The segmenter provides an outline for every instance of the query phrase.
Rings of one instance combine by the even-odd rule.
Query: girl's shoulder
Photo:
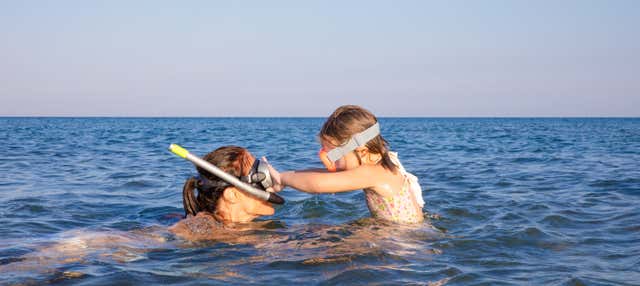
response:
[[[391,196],[401,189],[403,187],[405,180],[405,175],[398,170],[395,172],[387,169],[380,165],[371,166],[372,171],[371,172],[370,177],[375,180],[374,186],[369,189],[380,195],[386,197]]]

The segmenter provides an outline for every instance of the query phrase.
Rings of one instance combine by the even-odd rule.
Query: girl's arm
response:
[[[292,171],[281,173],[280,177],[282,185],[288,186],[301,191],[309,193],[328,193],[345,192],[368,188],[370,188],[377,185],[378,181],[381,177],[377,166],[369,166],[365,165],[354,169],[337,172],[326,172],[319,171],[315,172],[310,170],[298,171]]]

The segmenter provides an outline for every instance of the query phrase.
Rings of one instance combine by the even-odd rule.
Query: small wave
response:
[[[117,172],[112,174],[107,178],[112,179],[127,179],[134,178],[142,176],[142,174],[133,172]]]
[[[514,232],[510,232],[503,235],[498,235],[495,239],[498,243],[504,247],[534,247],[546,249],[561,250],[566,248],[572,244],[568,241],[565,241],[556,236],[542,230],[540,228],[531,226]]]
[[[148,189],[159,186],[160,185],[155,182],[146,180],[136,180],[132,181],[129,181],[121,185],[116,188],[118,190],[137,190]]]
[[[181,209],[179,210],[175,208],[171,207],[148,207],[143,209],[138,212],[138,216],[141,218],[155,220],[165,220],[174,221],[177,219],[174,217],[167,216],[167,214],[175,213],[184,214],[184,213]]]
[[[375,283],[381,281],[389,281],[390,275],[385,271],[381,271],[373,269],[352,269],[350,270],[343,271],[335,276],[320,283],[320,285],[335,285],[356,284],[360,284]]]
[[[24,204],[14,205],[10,204],[7,212],[12,214],[14,215],[17,213],[21,213],[29,215],[40,215],[45,214],[50,212],[50,208],[44,205],[38,204]]]
[[[622,187],[631,186],[640,187],[640,179],[636,178],[627,178],[623,179],[601,179],[593,181],[588,185],[591,187],[603,188],[612,187]],[[640,192],[636,192],[639,193],[640,195]]]
[[[540,162],[544,161],[544,160],[540,158],[530,157],[517,157],[519,158],[512,159],[511,162],[514,163],[520,164],[527,163],[533,163]]]
[[[453,217],[460,217],[478,219],[485,219],[486,217],[481,213],[474,213],[469,210],[470,209],[454,207],[452,208],[448,208],[444,210],[447,214],[448,216]]]
[[[500,217],[500,220],[503,221],[517,221],[524,222],[528,221],[527,217],[524,216],[513,212],[508,212]]]
[[[576,277],[571,277],[563,281],[558,285],[567,286],[577,286],[598,285],[625,285],[618,282],[603,278],[599,277],[591,277],[580,276]],[[627,285],[633,285],[632,283]]]
[[[574,224],[575,222],[565,216],[559,215],[553,214],[555,215],[549,215],[542,219],[539,223],[541,223],[545,225],[556,227],[567,227]]]
[[[548,238],[549,236],[548,234],[536,227],[529,227],[517,233],[516,233],[515,237],[519,237],[522,238],[529,240],[530,239],[535,239]]]
[[[562,283],[561,285],[570,286],[587,286],[588,284],[583,281],[579,278],[577,278],[573,277]]]
[[[544,204],[534,204],[527,207],[527,210],[532,211],[542,211],[549,210],[550,208],[550,207]]]
[[[493,168],[488,168],[483,170],[482,170],[477,173],[479,174],[494,174],[498,172]]]
[[[494,185],[497,187],[508,187],[514,185],[514,183],[513,183],[505,180],[501,180],[497,182]]]

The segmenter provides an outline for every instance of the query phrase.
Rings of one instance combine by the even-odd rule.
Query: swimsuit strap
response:
[[[410,190],[414,197],[418,205],[422,208],[425,203],[422,197],[422,189],[420,185],[416,176],[406,171],[406,170],[401,163],[398,157],[398,152],[388,152],[390,158],[392,162],[399,170],[410,182],[410,187],[409,185]]]

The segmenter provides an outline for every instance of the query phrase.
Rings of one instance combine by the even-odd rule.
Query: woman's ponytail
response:
[[[183,205],[185,212],[185,217],[190,215],[195,216],[200,210],[200,208],[194,192],[196,188],[196,180],[194,177],[190,177],[185,183],[183,189]]]

